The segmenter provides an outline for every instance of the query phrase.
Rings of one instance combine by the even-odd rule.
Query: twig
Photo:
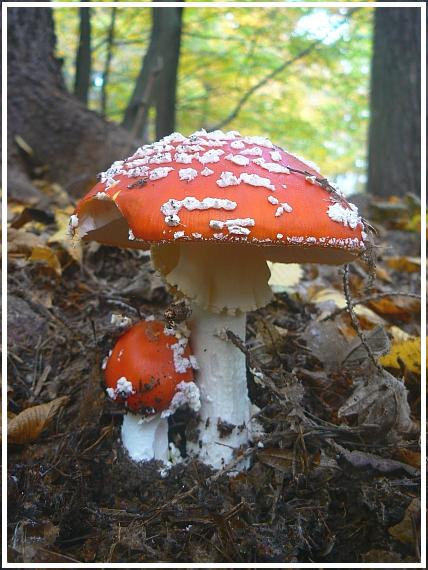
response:
[[[95,447],[108,435],[111,433],[111,426],[105,426],[107,427],[103,428],[101,436],[94,442],[88,447],[81,452],[80,455],[81,456]]]
[[[347,305],[347,309],[351,318],[351,322],[357,334],[360,339],[362,345],[378,371],[383,373],[383,368],[379,365],[368,343],[367,342],[366,337],[360,326],[360,324],[353,308],[352,303],[348,277],[349,277],[349,266],[347,263],[344,268],[343,281],[344,293]]]
[[[39,396],[46,381],[50,372],[51,372],[52,368],[50,365],[46,365],[43,371],[35,385],[34,390],[33,388],[34,397],[38,397]]]

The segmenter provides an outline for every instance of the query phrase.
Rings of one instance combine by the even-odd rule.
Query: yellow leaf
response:
[[[63,396],[48,403],[42,404],[24,410],[8,422],[8,443],[21,444],[28,443],[35,440],[51,421],[59,409],[69,400],[69,396]]]
[[[56,232],[49,238],[48,243],[56,243],[60,245],[76,262],[80,264],[82,259],[82,250],[80,242],[71,239],[68,234],[68,230],[70,217],[74,210],[71,206],[70,208],[55,211],[55,220],[58,228]]]
[[[419,336],[402,342],[393,343],[390,352],[379,359],[379,361],[382,366],[393,368],[400,369],[400,365],[399,360],[403,362],[407,369],[415,373],[420,374],[421,370],[421,340]]]
[[[50,248],[46,246],[37,246],[33,248],[29,261],[33,261],[42,262],[52,269],[60,276],[62,272],[61,265],[54,251]]]
[[[420,213],[416,213],[409,219],[404,227],[405,230],[409,231],[413,231],[419,233],[421,233],[421,215]]]
[[[299,264],[291,263],[287,264],[281,263],[273,263],[268,261],[268,265],[271,272],[269,283],[273,291],[278,293],[287,291],[297,285],[300,281],[303,275],[303,270]]]
[[[411,257],[403,256],[401,257],[390,257],[384,258],[387,266],[398,271],[403,272],[412,273],[416,272],[419,273],[421,269],[421,259],[417,257]]]

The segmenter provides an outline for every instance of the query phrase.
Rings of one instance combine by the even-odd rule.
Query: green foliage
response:
[[[202,127],[209,129],[220,125],[234,110],[245,93],[291,58],[298,58],[265,83],[250,96],[234,119],[223,127],[251,134],[265,134],[278,144],[321,165],[323,173],[343,184],[348,191],[360,190],[365,177],[368,112],[368,90],[372,29],[372,9],[368,7],[359,10],[327,8],[253,8],[194,8],[187,5],[184,10],[182,47],[180,57],[177,109],[177,129],[187,134]],[[108,102],[107,115],[110,120],[120,121],[127,104],[148,45],[151,25],[151,8],[123,8],[117,10],[114,47],[111,74],[107,88]],[[74,60],[78,38],[78,9],[57,7],[55,14],[59,56],[64,57],[64,72],[68,86],[72,85],[74,74]],[[92,8],[93,84],[90,97],[90,108],[100,110],[100,81],[106,56],[106,41],[111,8]],[[298,56],[305,50],[310,50],[302,58]]]

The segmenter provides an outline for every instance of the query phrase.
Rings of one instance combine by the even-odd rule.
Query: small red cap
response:
[[[172,400],[180,382],[193,382],[193,375],[190,351],[187,338],[182,336],[178,339],[172,330],[170,335],[165,333],[165,323],[158,321],[141,321],[132,327],[118,340],[109,357],[105,369],[105,380],[109,397],[117,402],[125,404],[131,411],[145,415],[153,414],[167,409]]]

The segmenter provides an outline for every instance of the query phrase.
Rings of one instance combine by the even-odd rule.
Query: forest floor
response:
[[[372,355],[384,365],[381,370],[370,360],[345,308],[342,268],[311,265],[290,268],[287,276],[276,270],[274,300],[269,306],[249,314],[247,332],[248,383],[251,400],[261,409],[257,417],[262,427],[258,443],[248,450],[252,466],[241,474],[215,473],[194,459],[172,467],[166,477],[160,477],[158,464],[134,464],[124,455],[119,438],[122,413],[104,394],[101,362],[120,333],[110,322],[112,313],[121,313],[136,321],[150,315],[160,318],[171,299],[152,269],[147,253],[110,248],[94,244],[73,248],[63,234],[72,207],[60,187],[39,183],[47,197],[44,206],[37,209],[9,203],[8,342],[8,561],[13,562],[137,562],[248,562],[399,562],[407,563],[419,561],[420,425],[420,236],[412,206],[403,201],[367,205],[378,232],[376,283],[367,291],[368,268],[361,260],[350,266],[349,283],[352,299],[366,299],[354,309]],[[170,418],[170,437],[182,448],[190,412],[183,409]]]

